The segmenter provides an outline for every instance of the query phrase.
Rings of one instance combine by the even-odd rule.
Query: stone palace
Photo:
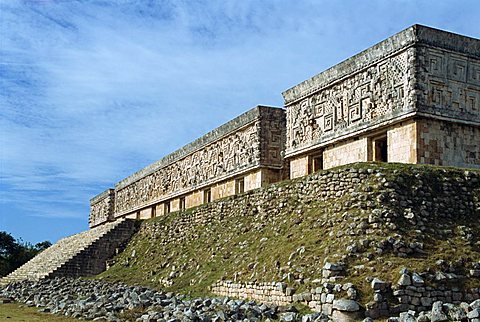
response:
[[[319,170],[356,162],[374,161],[427,164],[476,168],[480,168],[480,40],[419,25],[414,25],[309,79],[284,92],[285,108],[258,106],[149,166],[126,178],[91,200],[90,228],[124,217],[144,219],[197,206],[221,198],[261,187],[284,179],[300,177]]]

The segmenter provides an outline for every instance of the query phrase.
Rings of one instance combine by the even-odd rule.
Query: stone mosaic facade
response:
[[[358,73],[346,78],[302,99],[294,101],[291,105],[287,105],[287,156],[293,154],[311,146],[337,139],[347,134],[370,127],[383,121],[387,121],[396,116],[406,114],[414,110],[414,98],[411,94],[414,88],[413,76],[414,72],[412,61],[414,57],[414,49],[408,49],[403,52],[379,62]]]
[[[374,161],[430,164],[480,168],[480,40],[466,37],[418,25],[414,25],[325,71],[283,92],[286,110],[260,106],[253,109],[118,183],[113,190],[108,190],[91,200],[91,227],[119,217],[147,218],[200,205],[210,201],[257,188],[282,179],[299,177],[320,170],[355,162]]]
[[[89,221],[89,226],[94,227],[100,224],[113,220],[115,193],[114,189],[108,189],[102,193],[91,199],[90,204],[91,202],[91,209]]]
[[[415,25],[290,89],[283,93],[287,110],[287,123],[286,156],[290,161],[291,177],[305,175],[319,168],[327,168],[353,162],[372,161],[408,162],[480,168],[480,132],[480,40],[470,38],[426,27]],[[312,157],[322,155],[320,167],[311,166]],[[384,150],[382,157],[374,149],[382,149],[381,144]]]
[[[92,199],[90,220],[92,226],[111,219],[127,215],[134,218],[147,218],[167,212],[193,207],[209,201],[256,188],[282,179],[284,141],[286,128],[284,110],[279,108],[258,106],[173,153],[119,182],[115,187]],[[112,199],[115,207],[110,207]]]

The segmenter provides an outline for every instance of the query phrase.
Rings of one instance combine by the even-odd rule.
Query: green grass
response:
[[[365,278],[373,275],[395,283],[403,266],[419,272],[434,268],[437,259],[448,259],[453,263],[464,259],[480,261],[480,213],[476,212],[474,218],[459,216],[455,221],[433,216],[427,224],[438,226],[451,233],[442,236],[433,231],[419,232],[416,226],[402,216],[392,219],[389,223],[383,222],[374,234],[367,234],[359,228],[367,222],[372,209],[378,206],[381,183],[373,175],[356,186],[355,191],[341,197],[324,201],[314,198],[307,202],[303,201],[297,184],[310,179],[308,177],[278,183],[273,186],[293,190],[293,194],[279,198],[266,187],[267,200],[257,203],[251,197],[256,191],[232,197],[180,213],[175,213],[143,222],[140,232],[135,235],[124,252],[116,258],[116,264],[97,278],[143,285],[193,295],[206,295],[210,286],[220,279],[263,282],[282,281],[288,275],[294,278],[287,283],[301,291],[313,287],[311,280],[322,277],[322,268],[325,261],[346,263],[348,276],[341,282],[351,282],[358,288],[363,300],[371,300],[372,291]],[[432,194],[440,193],[440,188],[446,179],[455,180],[464,176],[465,169],[397,164],[381,164],[370,163],[345,166],[328,171],[338,171],[354,167],[360,169],[373,169],[382,173],[388,182],[398,186],[410,196],[416,195],[411,187],[427,179]],[[419,242],[424,244],[425,254],[404,258],[396,256],[391,252],[376,255],[374,247],[369,246],[357,257],[347,255],[346,246],[367,238],[374,244],[391,237],[397,237],[402,234],[404,243]],[[209,210],[219,206],[221,202],[227,205],[219,216],[195,223],[195,213],[200,209]],[[460,225],[472,228],[475,243],[467,242],[460,236]],[[390,211],[402,213],[404,208],[387,198],[383,203]],[[479,279],[468,282],[467,287],[480,287]],[[412,203],[411,208],[419,213],[422,205]],[[361,202],[354,198],[357,193],[367,199]],[[367,200],[372,202],[371,208],[360,205]],[[353,270],[356,265],[365,265],[362,271]],[[173,281],[173,285],[166,285],[161,282],[166,279]],[[366,260],[366,253],[373,253],[372,260]],[[450,196],[437,195],[440,201]],[[177,272],[177,276],[169,277],[172,272]],[[395,229],[386,224],[396,224]],[[477,194],[480,199],[480,183]],[[353,234],[344,235],[347,230]]]
[[[39,308],[33,307],[29,307],[15,303],[11,303],[7,304],[0,304],[0,321],[21,322],[69,322],[80,321],[72,318],[64,317],[47,313],[38,312]]]

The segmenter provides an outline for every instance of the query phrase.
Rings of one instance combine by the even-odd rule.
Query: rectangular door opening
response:
[[[185,197],[181,197],[179,201],[179,207],[181,211],[185,210],[186,208],[186,204]]]
[[[374,161],[384,162],[388,162],[388,152],[387,137],[385,136],[380,138],[373,140],[374,156]]]
[[[240,178],[235,180],[235,193],[238,194],[243,193],[245,191],[244,186],[244,178]]]
[[[311,156],[309,161],[309,174],[316,172],[323,169],[323,154],[319,154],[317,155]]]
[[[203,203],[207,203],[211,202],[211,189],[207,189],[203,191]]]

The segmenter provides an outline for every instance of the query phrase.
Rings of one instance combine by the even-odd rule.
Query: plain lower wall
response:
[[[365,137],[355,140],[353,140],[326,148],[323,154],[323,168],[326,169],[351,163],[368,161],[369,152],[368,149],[368,139]]]
[[[387,140],[388,162],[409,163],[413,164],[417,163],[418,158],[417,153],[417,121],[411,121],[404,123],[400,123],[387,131]]]
[[[308,168],[309,157],[307,156],[302,156],[298,157],[295,157],[290,160],[290,179],[296,178],[308,175],[309,167]]]

